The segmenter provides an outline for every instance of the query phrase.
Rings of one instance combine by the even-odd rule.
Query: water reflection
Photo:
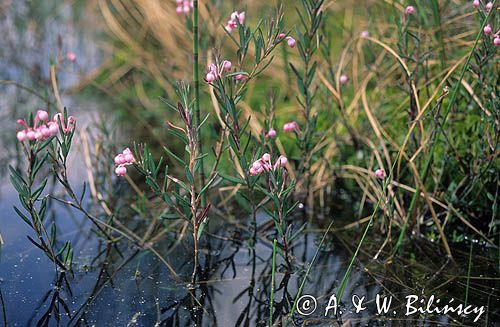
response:
[[[7,245],[3,248],[0,273],[1,301],[7,323],[22,325],[42,325],[46,324],[115,326],[120,325],[151,326],[155,325],[176,326],[267,326],[269,318],[269,297],[271,286],[271,263],[272,251],[270,239],[260,234],[253,248],[248,246],[246,236],[251,233],[243,227],[226,224],[224,229],[214,225],[205,241],[200,282],[196,287],[175,280],[157,256],[126,241],[115,244],[104,242],[91,232],[91,224],[85,222],[85,217],[77,215],[71,219],[66,209],[53,202],[51,210],[62,219],[58,221],[63,231],[60,238],[72,240],[78,253],[73,272],[54,272],[51,263],[22,237],[30,231],[21,226],[14,215],[10,215]],[[393,295],[393,307],[401,312],[405,294],[435,294],[450,298],[462,299],[464,279],[458,275],[449,277],[449,269],[459,269],[459,265],[444,260],[425,243],[419,244],[412,255],[428,255],[425,261],[417,262],[404,258],[390,265],[363,259],[364,269],[355,270],[346,288],[342,314],[324,316],[325,307],[331,294],[336,291],[350,255],[349,248],[345,243],[352,238],[342,235],[330,239],[320,252],[304,287],[304,293],[314,295],[318,301],[318,310],[311,316],[294,315],[289,321],[288,317],[306,267],[316,252],[321,233],[308,233],[301,238],[293,249],[296,260],[296,273],[286,273],[286,269],[277,269],[273,321],[277,325],[303,324],[323,326],[340,325],[361,326],[374,319],[381,319],[388,325],[425,325],[435,321],[445,324],[471,321],[454,315],[429,317],[421,320],[411,320],[402,315],[380,318],[376,314],[373,302],[376,294]],[[160,253],[171,253],[167,258],[183,280],[188,280],[192,262],[189,239],[172,244],[172,233],[154,246]],[[486,279],[472,281],[470,301],[489,306],[488,314],[482,321],[494,321],[499,318],[498,280]],[[356,314],[349,298],[353,293],[367,298],[369,309]],[[493,271],[492,263],[485,257],[477,268],[483,271]],[[10,209],[3,199],[2,211],[11,213]],[[285,265],[281,258],[277,265]],[[173,244],[175,251],[169,251]]]

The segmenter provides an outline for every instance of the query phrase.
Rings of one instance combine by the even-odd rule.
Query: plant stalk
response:
[[[197,141],[198,151],[199,154],[203,154],[202,146],[201,133],[201,129],[200,122],[201,124],[200,101],[200,94],[199,90],[200,86],[199,75],[199,12],[198,8],[199,2],[198,0],[194,0],[193,3],[193,75],[195,94],[194,108],[195,110],[195,125]],[[200,162],[200,190],[205,186],[205,174],[204,169],[203,158],[202,156],[199,158]],[[202,206],[205,207],[206,203],[206,197],[204,193],[202,196]]]

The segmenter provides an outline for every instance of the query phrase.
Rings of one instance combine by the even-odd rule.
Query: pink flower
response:
[[[342,74],[340,77],[340,83],[343,85],[347,84],[348,80],[348,77],[346,75]]]
[[[40,120],[45,122],[48,121],[49,117],[48,113],[46,111],[42,110],[38,110],[36,114],[36,117]]]
[[[176,3],[177,4],[176,11],[177,14],[183,14],[181,13],[188,14],[193,8],[193,1],[189,0],[177,0]]]
[[[129,148],[125,148],[123,151],[115,156],[114,161],[116,167],[115,172],[117,176],[123,176],[126,174],[127,170],[126,171],[126,166],[134,164],[136,160],[132,152]]]
[[[411,15],[411,14],[415,13],[416,10],[415,9],[413,6],[407,6],[405,10],[405,14],[407,15]]]
[[[375,177],[380,179],[384,179],[386,176],[384,169],[380,168],[376,170],[375,169],[374,175]]]
[[[262,157],[257,160],[250,166],[249,171],[250,176],[255,176],[260,174],[264,172],[268,172],[282,168],[288,163],[287,158],[283,156],[278,157],[274,165],[272,164],[270,155],[266,152]]]
[[[126,175],[127,171],[126,167],[124,166],[119,166],[115,168],[115,172],[117,176],[121,177],[125,175]]]
[[[267,138],[268,136],[269,138],[274,139],[276,137],[277,133],[275,129],[271,128],[270,128],[267,134]]]
[[[293,38],[289,36],[287,37],[286,38],[287,43],[290,48],[294,48],[296,45],[296,40]]]
[[[46,139],[47,139],[51,136],[51,132],[49,128],[46,126],[42,126],[40,129],[42,136]]]
[[[499,36],[495,36],[495,37],[493,42],[495,46],[499,46],[500,44],[500,38]]]
[[[241,25],[243,25],[246,17],[245,12],[238,13],[237,11],[236,11],[231,14],[230,19],[227,23],[225,27],[225,28],[230,34],[232,31],[232,30],[237,28],[238,27],[238,23]]]
[[[50,121],[48,113],[44,110],[38,110],[35,115],[34,122],[32,127],[28,126],[24,120],[20,119],[17,120],[17,123],[23,126],[24,130],[18,132],[16,136],[19,141],[23,143],[26,139],[30,141],[47,139],[58,134],[59,130],[59,121],[61,124],[61,128],[63,131],[63,133],[69,133],[74,129],[76,120],[73,116],[69,116],[67,121],[67,125],[66,127],[61,112],[55,115],[52,121]]]
[[[61,124],[61,127],[64,134],[66,134],[70,133],[74,129],[76,121],[74,117],[73,116],[69,116],[67,120],[67,127],[65,124],[63,115],[60,113],[58,113],[54,115],[53,120],[55,123],[60,124]]]
[[[245,12],[237,13],[239,12],[235,11],[231,14],[231,21],[235,22],[237,19],[241,26],[242,24],[243,26],[245,19]]]
[[[232,63],[230,61],[226,60],[224,60],[222,64],[223,69],[227,71],[230,71],[232,67]]]
[[[58,124],[54,122],[49,122],[48,124],[48,128],[51,136],[54,136],[58,134],[59,130]]]
[[[35,140],[36,136],[35,132],[32,130],[31,130],[27,132],[27,138],[31,141]]]
[[[285,33],[279,33],[277,38],[280,40],[284,38],[286,35]]]
[[[239,74],[235,76],[235,78],[237,81],[241,81],[243,82],[247,80],[248,78],[248,76],[244,74]]]
[[[26,141],[27,135],[26,131],[22,130],[24,131],[19,131],[16,136],[18,140],[18,141],[23,142],[25,139]]]
[[[208,73],[207,73],[205,78],[208,83],[211,83],[215,81],[216,77],[214,73],[210,72]]]
[[[260,169],[262,166],[261,159],[260,159],[256,161],[252,164],[252,168],[256,170],[256,171]]]
[[[360,38],[368,38],[369,36],[369,32],[365,30],[366,31],[362,31],[360,34]]]
[[[492,33],[492,29],[490,25],[491,24],[489,24],[485,26],[483,30],[485,35],[488,35]]]
[[[228,22],[228,23],[225,27],[226,31],[229,33],[231,33],[234,28],[232,24]]]
[[[70,52],[67,53],[66,56],[67,59],[72,62],[76,62],[77,57],[75,53],[70,51]]]
[[[43,137],[43,135],[39,129],[35,130],[35,139],[37,140],[41,140]]]
[[[480,5],[480,1],[478,0],[474,0],[473,2],[473,6],[476,8],[478,8]]]
[[[128,164],[132,164],[135,163],[135,157],[134,157],[132,152],[129,148],[125,148],[122,154],[124,155],[125,159]]]
[[[493,8],[493,4],[491,1],[489,2],[485,5],[485,9],[487,13]]]
[[[126,163],[126,161],[123,155],[124,154],[119,154],[115,156],[114,161],[115,165],[121,165],[125,163]]]
[[[274,165],[274,169],[276,169],[280,167],[283,168],[287,165],[288,161],[286,157],[282,155],[280,155],[276,161]]]
[[[225,60],[221,62],[223,63],[217,65],[212,63],[208,65],[207,72],[205,78],[208,83],[211,83],[215,81],[215,80],[223,75],[224,71],[230,71],[232,67],[232,63],[227,60]]]
[[[297,132],[299,131],[299,127],[297,123],[294,121],[284,124],[283,128],[284,132],[291,132],[295,131]]]

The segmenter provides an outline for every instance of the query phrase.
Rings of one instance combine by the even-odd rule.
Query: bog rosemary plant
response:
[[[300,55],[301,63],[300,67],[290,63],[290,66],[295,76],[299,93],[296,98],[297,98],[305,124],[301,130],[297,130],[297,144],[300,150],[300,160],[298,166],[297,173],[301,178],[301,184],[299,189],[305,191],[306,200],[310,194],[311,172],[311,165],[313,158],[314,152],[312,151],[315,144],[315,137],[317,122],[317,114],[314,110],[314,101],[318,87],[313,84],[318,63],[314,58],[315,53],[321,43],[321,37],[318,33],[321,26],[323,16],[322,7],[324,0],[301,0],[302,9],[297,9],[297,13],[300,19],[300,28],[297,29],[298,39],[298,43],[297,48]]]
[[[285,35],[282,10],[280,6],[272,18],[260,21],[253,31],[245,24],[243,19],[234,19],[234,28],[224,27],[229,38],[236,46],[237,63],[234,70],[230,61],[216,58],[215,63],[209,66],[206,81],[210,83],[221,112],[221,123],[223,128],[227,133],[227,140],[229,147],[229,155],[235,159],[236,169],[236,174],[220,174],[226,181],[234,185],[244,185],[245,189],[237,192],[236,198],[243,208],[252,216],[253,234],[254,240],[257,232],[256,214],[260,207],[255,196],[256,179],[247,174],[250,168],[249,156],[258,157],[263,153],[264,140],[258,138],[262,135],[266,135],[271,129],[276,133],[274,129],[267,123],[268,128],[260,135],[252,134],[248,129],[249,119],[242,122],[240,102],[244,99],[249,83],[263,73],[273,60],[276,47],[284,41],[288,42],[291,38]],[[249,54],[249,50],[253,46],[253,59]],[[233,29],[237,30],[237,36],[232,35]]]
[[[184,177],[175,177],[169,173],[168,165],[163,166],[163,158],[156,164],[146,144],[136,146],[134,159],[132,163],[145,178],[146,183],[150,186],[155,195],[162,199],[167,206],[159,218],[166,219],[183,219],[189,222],[192,228],[193,244],[193,262],[192,283],[196,282],[199,266],[199,241],[208,222],[208,215],[210,204],[204,204],[203,199],[208,189],[213,186],[217,176],[217,167],[219,160],[216,158],[210,174],[205,185],[199,190],[196,176],[198,176],[202,165],[202,158],[207,155],[199,152],[197,130],[202,126],[203,122],[198,126],[195,125],[195,111],[190,96],[189,86],[181,82],[177,88],[179,100],[176,106],[165,100],[168,106],[177,113],[183,126],[179,126],[171,122],[167,122],[170,134],[181,141],[185,146],[185,155],[179,155],[164,147],[165,152],[184,168]],[[221,153],[216,153],[217,158]]]
[[[60,113],[55,115],[53,120],[49,120],[48,112],[39,109],[35,115],[31,115],[27,121],[19,119],[17,123],[26,128],[18,132],[17,137],[20,142],[26,161],[21,165],[27,165],[24,170],[19,169],[9,166],[11,182],[18,194],[22,208],[14,207],[15,212],[23,219],[34,232],[35,237],[27,236],[30,242],[43,251],[48,258],[54,263],[56,270],[71,270],[73,251],[70,241],[65,242],[62,246],[56,241],[57,230],[56,225],[52,224],[48,228],[45,221],[49,196],[44,193],[49,180],[44,170],[51,162],[55,166],[65,165],[71,148],[71,142],[73,137],[75,122],[73,117],[68,117],[66,111],[63,117]]]

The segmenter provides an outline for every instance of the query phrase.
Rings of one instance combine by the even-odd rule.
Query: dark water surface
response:
[[[92,226],[86,218],[53,201],[47,226],[57,222],[59,242],[71,241],[75,250],[74,273],[55,273],[53,264],[25,238],[32,233],[11,208],[19,201],[4,177],[0,195],[0,230],[5,242],[1,249],[0,266],[0,289],[2,296],[0,307],[0,322],[12,326],[35,326],[47,312],[52,312],[49,325],[58,325],[55,317],[58,312],[59,325],[106,326],[200,325],[205,326],[266,326],[269,318],[269,299],[271,280],[272,232],[262,232],[253,250],[247,243],[249,235],[248,230],[227,222],[222,229],[216,221],[204,244],[202,254],[200,283],[193,291],[187,282],[176,281],[162,263],[148,250],[143,251],[124,241],[110,248],[91,231]],[[335,316],[331,310],[326,318],[324,314],[330,296],[336,292],[360,233],[360,229],[353,232],[332,233],[323,244],[302,293],[314,296],[317,302],[317,310],[309,316],[297,314],[286,325],[305,323],[309,326],[328,326],[345,324],[349,326],[433,326],[437,325],[494,326],[500,317],[498,288],[499,278],[494,258],[486,248],[476,245],[469,289],[468,303],[474,306],[485,306],[486,311],[476,323],[472,321],[476,315],[466,317],[451,313],[447,315],[405,315],[405,296],[412,294],[429,297],[433,295],[447,303],[453,298],[456,303],[464,303],[468,257],[467,247],[456,246],[456,263],[448,262],[432,243],[425,241],[414,241],[412,247],[390,263],[372,259],[381,240],[376,237],[366,243],[345,290],[344,302],[340,307],[341,315]],[[301,237],[294,249],[296,271],[291,274],[284,274],[283,260],[279,258],[274,307],[275,321],[285,321],[306,268],[318,248],[322,233],[309,231]],[[190,240],[175,244],[176,234],[165,234],[165,240],[156,244],[155,249],[162,253],[183,280],[189,281],[192,267]],[[391,311],[398,311],[383,317],[376,315],[376,294],[393,297]],[[365,298],[366,310],[356,313],[350,300],[354,294]],[[389,254],[382,252],[381,258],[386,260]],[[265,217],[261,216],[261,225],[265,226]]]

